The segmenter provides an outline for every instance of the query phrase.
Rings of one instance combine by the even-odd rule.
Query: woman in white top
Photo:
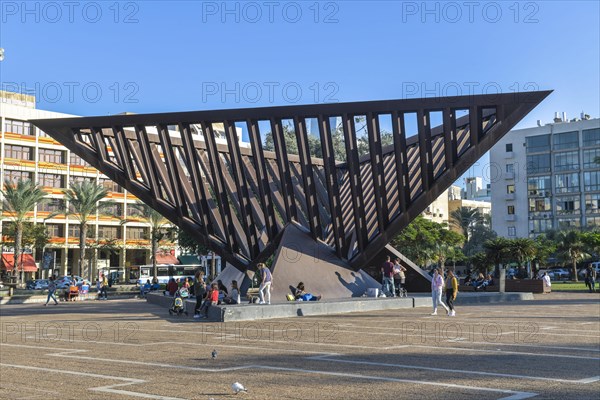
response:
[[[236,280],[232,280],[231,285],[231,290],[229,296],[225,297],[223,301],[227,304],[239,304],[241,303],[240,294],[237,281]]]
[[[442,293],[444,285],[444,281],[443,277],[440,273],[440,271],[437,267],[434,271],[434,274],[432,278],[431,287],[432,291],[433,311],[432,315],[437,315],[438,304],[442,306],[446,311],[449,315],[449,308],[443,303],[442,298]]]

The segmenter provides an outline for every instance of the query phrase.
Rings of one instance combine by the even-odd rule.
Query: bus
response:
[[[193,281],[196,271],[203,268],[200,264],[191,265],[158,265],[157,268],[158,272],[157,277],[159,284],[165,284],[172,278],[184,280],[186,277]],[[153,279],[153,265],[142,265],[140,268],[140,276],[137,282],[140,285],[144,285],[149,279],[151,283]]]

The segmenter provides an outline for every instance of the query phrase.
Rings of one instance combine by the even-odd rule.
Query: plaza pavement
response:
[[[0,306],[0,399],[234,399],[440,399],[600,399],[600,295],[585,293],[553,293],[546,295],[536,295],[533,301],[460,306],[454,319],[445,315],[431,316],[428,307],[250,322],[212,323],[168,316],[166,309],[136,299],[49,305],[29,304]],[[236,380],[248,388],[248,394],[234,395],[230,387]],[[211,358],[212,350],[218,350],[216,359]]]

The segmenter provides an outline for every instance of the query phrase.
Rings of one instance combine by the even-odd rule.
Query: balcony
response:
[[[510,151],[511,152],[506,152],[505,155],[505,159],[510,159],[514,158],[514,152]]]
[[[514,200],[515,198],[515,194],[513,193],[508,193],[506,194],[505,195],[505,200]]]
[[[512,214],[508,215],[505,216],[505,221],[515,221],[516,219],[516,215]]]
[[[515,178],[515,173],[513,172],[506,172],[505,175],[505,179],[508,180],[514,180]]]

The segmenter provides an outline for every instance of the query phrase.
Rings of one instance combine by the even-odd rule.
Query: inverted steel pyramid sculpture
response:
[[[40,120],[31,122],[113,180],[243,271],[274,254],[286,224],[293,224],[307,232],[312,239],[327,244],[341,261],[356,269],[366,265],[395,236],[551,92],[541,91],[505,94],[244,109]]]

